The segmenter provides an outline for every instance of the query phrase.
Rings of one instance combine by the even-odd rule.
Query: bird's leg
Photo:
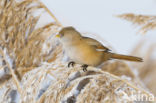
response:
[[[86,64],[84,64],[80,67],[82,67],[84,72],[88,71],[87,70],[88,65]]]
[[[76,62],[72,61],[68,63],[68,67],[72,66],[73,68],[75,63]]]

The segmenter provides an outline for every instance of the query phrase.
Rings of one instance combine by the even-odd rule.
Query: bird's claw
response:
[[[84,72],[88,71],[87,70],[88,65],[85,64],[80,67],[82,67]]]
[[[73,68],[75,63],[75,62],[72,61],[68,63],[68,67],[72,66]]]

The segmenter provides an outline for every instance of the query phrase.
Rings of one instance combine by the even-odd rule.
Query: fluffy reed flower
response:
[[[64,53],[61,46],[55,36],[61,26],[61,25],[58,21],[48,9],[42,3],[37,0],[25,0],[21,1],[9,0],[1,0],[0,3],[0,53],[0,62],[1,66],[0,70],[5,73],[0,77],[0,103],[8,103],[12,102],[21,103],[58,103],[62,102],[73,103],[104,103],[113,103],[130,102],[134,102],[124,97],[126,96],[131,97],[131,96],[140,93],[145,93],[148,97],[151,96],[147,89],[141,89],[143,88],[140,82],[126,63],[120,61],[114,62],[116,61],[105,63],[102,69],[91,67],[89,67],[87,72],[83,72],[82,68],[78,64],[71,68],[67,68],[67,61],[65,62],[63,61],[64,57]],[[38,15],[34,14],[39,11],[44,10],[48,12],[53,18],[56,23],[52,22],[39,28],[37,28],[38,23],[42,14],[42,12]]]
[[[123,14],[116,16],[118,17],[129,21],[133,23],[134,24],[141,26],[140,30],[139,31],[139,32],[144,34],[145,33],[149,31],[149,30],[153,30],[156,29],[156,16],[146,15],[140,15],[129,13],[127,14]]]

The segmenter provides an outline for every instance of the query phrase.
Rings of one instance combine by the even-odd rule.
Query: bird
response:
[[[68,67],[73,66],[74,66],[75,63],[82,64],[83,71],[87,71],[87,67],[90,66],[96,67],[103,63],[104,62],[113,59],[118,59],[131,61],[138,62],[142,62],[143,60],[142,58],[133,56],[125,55],[120,54],[112,53],[110,49],[106,47],[98,41],[92,38],[88,37],[82,36],[80,32],[77,31],[74,27],[70,26],[66,27],[63,27],[56,36],[57,37],[58,37],[60,41],[63,46],[63,49],[67,55],[70,59],[71,60],[68,64]]]

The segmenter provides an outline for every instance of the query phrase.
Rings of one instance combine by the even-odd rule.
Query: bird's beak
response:
[[[60,34],[57,34],[56,37],[59,38],[60,38]]]

